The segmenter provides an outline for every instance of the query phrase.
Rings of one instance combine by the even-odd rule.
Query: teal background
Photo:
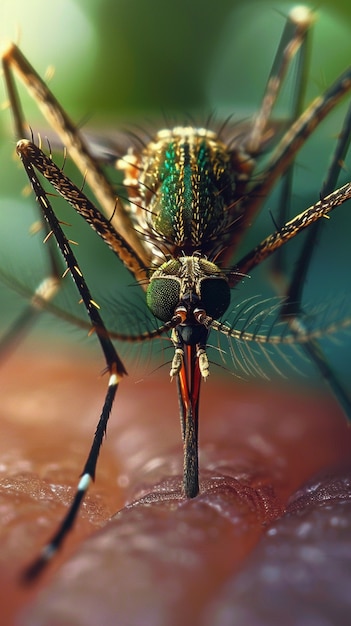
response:
[[[157,0],[115,0],[45,1],[5,0],[0,7],[0,40],[15,39],[40,74],[44,75],[48,65],[55,65],[55,74],[50,83],[51,88],[75,121],[108,133],[132,123],[163,125],[165,119],[182,121],[189,113],[202,125],[213,110],[219,120],[232,113],[239,119],[249,116],[257,109],[284,24],[284,16],[294,3],[282,2],[253,2],[180,0],[176,3]],[[6,271],[34,287],[42,272],[43,252],[40,236],[28,237],[28,229],[35,218],[30,201],[20,196],[26,178],[13,157],[15,143],[8,111],[0,114],[0,264]],[[107,323],[124,328],[133,323],[135,330],[142,329],[144,311],[138,299],[137,324],[130,304],[133,290],[118,286],[131,284],[130,276],[122,270],[120,276],[114,257],[90,230],[81,225],[65,206],[59,215],[74,225],[68,234],[80,242],[79,256],[97,300],[106,301]],[[306,288],[306,303],[323,307],[327,302],[332,310],[326,320],[351,310],[349,294],[350,247],[349,242],[350,210],[344,206],[328,224],[327,232],[321,237]],[[313,48],[308,98],[316,97],[351,61],[351,9],[349,1],[320,2],[313,38]],[[297,213],[317,199],[334,140],[342,121],[346,106],[340,106],[318,131],[298,159],[295,196]],[[336,347],[328,340],[325,347],[341,374],[350,364],[350,335],[343,335]],[[274,228],[268,209],[276,210],[275,197],[268,200],[246,247],[256,244]],[[1,322],[3,326],[22,309],[23,301],[6,288],[1,290]],[[45,315],[40,332],[64,333],[68,339],[81,341],[84,333],[66,328],[63,322]],[[254,292],[265,296],[270,292],[264,281],[265,267],[240,293],[243,299]],[[27,118],[34,130],[46,128],[34,104],[23,94]],[[275,113],[280,117],[286,114],[292,87],[289,80]],[[59,301],[74,311],[75,294],[70,289]],[[349,178],[350,158],[347,159],[343,182]],[[118,323],[111,319],[112,302],[119,317]],[[294,249],[290,246],[288,256],[293,263]],[[82,178],[73,172],[79,185]],[[167,352],[163,360],[171,358]]]

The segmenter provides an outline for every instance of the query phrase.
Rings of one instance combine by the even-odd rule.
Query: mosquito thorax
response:
[[[248,156],[233,148],[229,149],[214,131],[190,126],[178,126],[170,130],[160,130],[153,140],[148,143],[141,153],[132,148],[125,157],[117,162],[117,167],[125,172],[124,182],[129,196],[130,204],[129,210],[137,231],[142,232],[153,264],[159,264],[162,257],[167,254],[177,257],[180,252],[191,255],[197,250],[201,250],[203,254],[214,253],[222,248],[229,228],[241,214],[240,204],[234,201],[238,193],[238,182],[247,177]]]
[[[163,322],[169,322],[180,309],[184,311],[181,326],[193,326],[200,325],[196,313],[201,310],[206,316],[216,319],[223,315],[230,303],[230,287],[226,276],[217,265],[196,254],[192,256],[185,256],[168,260],[155,270],[150,278],[150,282],[146,293],[147,305],[154,315]]]

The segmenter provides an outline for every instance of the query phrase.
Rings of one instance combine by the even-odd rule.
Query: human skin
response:
[[[2,372],[3,405],[1,448],[2,473],[0,487],[1,516],[0,587],[1,623],[29,625],[89,624],[154,625],[305,624],[306,616],[347,625],[350,605],[346,574],[351,562],[350,496],[351,434],[339,409],[327,394],[292,390],[280,382],[272,384],[240,383],[234,378],[219,379],[213,374],[203,390],[200,431],[201,494],[193,500],[185,501],[180,490],[182,457],[175,391],[163,371],[138,382],[127,378],[121,386],[101,454],[95,486],[90,491],[75,528],[55,562],[35,585],[26,589],[17,582],[22,569],[50,536],[66,509],[90,443],[103,398],[106,378],[99,376],[99,361],[55,349],[48,353],[13,355]]]

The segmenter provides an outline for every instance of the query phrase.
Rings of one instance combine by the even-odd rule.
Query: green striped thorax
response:
[[[182,325],[187,327],[199,325],[193,311],[204,310],[207,316],[216,319],[224,313],[230,303],[230,289],[227,277],[210,258],[214,258],[224,246],[230,227],[240,215],[240,205],[235,202],[237,182],[240,171],[237,166],[238,155],[229,149],[217,136],[215,132],[191,127],[176,127],[171,130],[161,130],[140,154],[132,149],[117,165],[126,172],[124,180],[130,199],[130,215],[148,249],[151,266],[158,268],[152,273],[147,291],[147,304],[156,317],[164,322],[170,322],[180,304],[186,311]],[[184,333],[194,344],[197,332]]]
[[[140,154],[132,148],[126,156],[117,162],[117,167],[125,172],[124,180],[130,200],[130,217],[151,252],[150,265],[157,265],[167,256],[177,257],[181,254],[191,255],[196,251],[213,258],[220,251],[230,227],[241,214],[240,204],[236,202],[238,179],[246,176],[245,167],[240,170],[240,161],[247,164],[247,154],[241,158],[237,150],[230,150],[218,137],[214,131],[189,126],[160,131]]]

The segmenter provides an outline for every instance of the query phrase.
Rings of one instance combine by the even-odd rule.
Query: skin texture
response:
[[[30,589],[18,585],[19,573],[54,530],[65,509],[85,459],[104,394],[106,379],[98,376],[101,360],[65,352],[55,346],[49,353],[12,355],[2,373],[2,418],[0,504],[1,509],[0,591],[3,623],[27,625],[120,624],[184,625],[275,624],[347,624],[350,608],[347,572],[351,563],[350,494],[351,433],[333,399],[319,391],[316,395],[291,390],[280,381],[274,384],[241,383],[232,378],[219,379],[213,374],[203,390],[200,430],[201,495],[185,502],[180,489],[182,457],[175,391],[162,370],[136,383],[134,379],[123,380],[100,459],[95,486],[91,489],[74,530],[61,553],[40,580]],[[126,502],[133,503],[108,520]]]

